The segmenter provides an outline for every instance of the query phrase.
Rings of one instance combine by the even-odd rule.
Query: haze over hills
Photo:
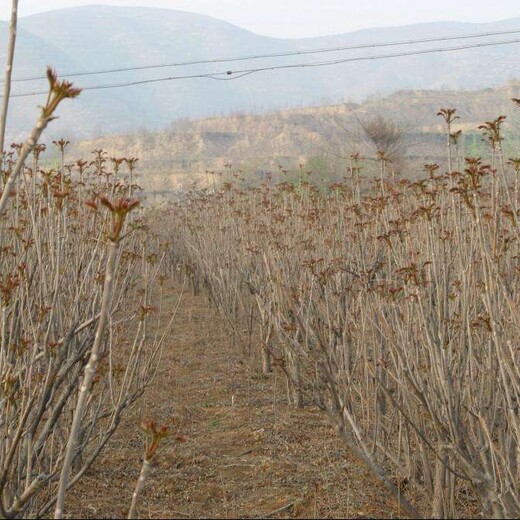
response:
[[[72,139],[91,137],[99,134],[162,128],[181,118],[199,118],[242,112],[259,112],[301,106],[348,101],[358,102],[372,95],[386,94],[401,89],[477,89],[497,86],[517,77],[520,64],[520,44],[436,54],[357,62],[328,67],[284,70],[254,74],[235,81],[215,81],[208,79],[193,79],[122,88],[83,92],[79,99],[60,107],[60,119],[52,124],[49,136],[65,136]],[[484,24],[450,23],[432,23],[382,29],[374,29],[317,38],[284,40],[259,36],[228,23],[205,16],[180,11],[151,8],[127,8],[103,6],[87,6],[42,13],[20,19],[14,71],[14,78],[43,73],[46,64],[52,65],[59,73],[76,72],[188,61],[380,42],[520,29],[520,18]],[[81,77],[74,80],[79,87],[178,75],[195,74],[276,64],[308,63],[350,56],[365,56],[412,49],[404,46],[390,49],[372,49],[221,64],[203,65]],[[19,139],[34,121],[37,105],[44,97],[12,98],[9,126],[11,139]],[[45,90],[45,81],[14,84],[13,93]],[[413,49],[460,45],[461,41],[415,45]],[[7,22],[0,22],[0,40],[7,42]],[[5,46],[1,46],[0,59],[5,60]],[[485,40],[505,40],[505,36],[495,36]]]
[[[368,157],[375,157],[375,148],[364,138],[359,122],[365,122],[381,114],[404,131],[402,161],[396,167],[401,175],[420,175],[425,163],[432,162],[444,163],[446,154],[445,129],[441,118],[436,115],[441,107],[456,107],[459,118],[452,131],[462,130],[462,135],[459,141],[459,156],[480,155],[486,157],[489,153],[478,127],[482,122],[492,120],[503,114],[507,117],[504,128],[508,138],[504,142],[506,157],[520,156],[520,112],[510,100],[520,97],[520,82],[514,82],[497,88],[480,91],[438,91],[430,90],[402,91],[360,104],[351,103],[294,109],[260,115],[239,115],[180,122],[166,131],[104,136],[98,139],[74,143],[67,153],[69,162],[79,157],[91,157],[92,150],[103,148],[109,157],[138,157],[138,181],[146,191],[168,191],[176,187],[187,187],[196,181],[204,185],[211,181],[206,171],[228,171],[226,164],[232,164],[232,171],[241,170],[247,178],[257,182],[268,172],[272,172],[274,183],[283,180],[279,167],[297,172],[301,163],[329,182],[343,175],[354,151]],[[365,165],[365,173],[370,165],[369,160]]]

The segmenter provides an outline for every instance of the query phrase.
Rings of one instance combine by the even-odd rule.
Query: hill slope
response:
[[[383,94],[402,89],[460,88],[475,89],[496,86],[516,76],[520,63],[520,55],[513,44],[445,53],[349,63],[335,66],[265,72],[228,82],[199,79],[166,82],[125,88],[83,92],[81,98],[60,110],[61,120],[53,124],[53,135],[67,134],[73,137],[86,137],[101,133],[160,128],[174,120],[227,114],[239,111],[261,111],[347,100],[359,101],[372,94]],[[43,72],[45,64],[51,64],[63,73],[180,62],[223,57],[271,53],[337,46],[520,29],[520,18],[487,24],[435,23],[383,29],[374,29],[318,38],[282,40],[260,36],[210,17],[173,10],[100,6],[88,6],[54,11],[21,18],[14,76],[21,77]],[[347,56],[362,56],[391,53],[397,50],[410,50],[410,46],[388,49],[369,49],[221,64],[191,66],[76,78],[77,86],[87,86],[184,74],[195,74],[273,64],[290,64],[328,60]],[[34,107],[42,97],[12,99],[11,136],[18,137],[34,119]],[[45,87],[45,82],[16,83],[15,92],[38,91]],[[462,44],[458,41],[424,44],[412,47],[425,49]],[[7,25],[4,21],[0,26],[0,38],[6,42]],[[5,46],[1,46],[0,59],[4,58]],[[505,40],[505,36],[486,39]]]
[[[104,136],[98,139],[76,143],[68,153],[68,158],[88,157],[93,149],[104,148],[110,157],[135,156],[140,159],[138,165],[139,181],[146,190],[168,190],[179,185],[188,186],[192,181],[211,182],[205,171],[226,171],[225,165],[232,162],[234,169],[241,169],[249,177],[258,177],[264,172],[273,171],[275,182],[279,180],[279,165],[297,170],[300,162],[305,162],[310,169],[330,168],[329,173],[343,175],[351,153],[357,151],[374,157],[375,151],[363,137],[359,123],[381,115],[403,129],[405,134],[403,174],[418,173],[426,162],[444,161],[445,155],[445,140],[442,119],[436,115],[441,107],[455,107],[460,118],[454,126],[454,130],[462,129],[463,135],[460,144],[460,155],[485,153],[481,133],[477,128],[482,122],[494,119],[502,114],[508,117],[504,128],[509,135],[505,143],[507,154],[520,156],[520,113],[510,99],[520,97],[520,81],[492,89],[477,91],[438,91],[430,90],[400,91],[386,97],[374,99],[361,104],[350,103],[288,110],[260,115],[240,115],[181,122],[167,131]]]

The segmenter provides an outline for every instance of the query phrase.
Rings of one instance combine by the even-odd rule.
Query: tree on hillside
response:
[[[404,129],[388,118],[381,115],[376,115],[363,120],[357,118],[366,142],[370,145],[374,147],[377,154],[385,156],[388,161],[393,162],[397,162],[402,156],[405,146],[405,133]]]

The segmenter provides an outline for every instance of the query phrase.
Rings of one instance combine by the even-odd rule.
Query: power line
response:
[[[167,77],[144,80],[140,80],[121,83],[98,85],[84,87],[83,90],[99,90],[132,86],[157,83],[167,81],[193,79],[209,79],[227,81],[239,79],[254,73],[287,69],[308,68],[313,68],[336,65],[353,62],[366,61],[403,57],[434,53],[449,52],[501,45],[507,45],[520,43],[520,39],[489,42],[432,49],[427,49],[370,56],[343,58],[327,61],[318,62],[268,66],[251,69],[233,70],[218,72]],[[35,92],[16,94],[9,96],[12,98],[21,97],[25,97],[48,94],[48,91]]]
[[[109,69],[102,70],[61,74],[65,78],[96,75],[163,68],[175,67],[243,61],[272,58],[297,56],[353,50],[408,45],[414,45],[424,43],[470,39],[494,36],[500,36],[516,34],[520,33],[520,30],[515,30],[468,34],[464,35],[449,36],[387,42],[381,42],[335,47],[320,48],[298,51],[286,51],[278,53],[253,55],[248,56],[224,58],[218,58],[203,60],[179,62],[166,64],[150,65]],[[25,82],[46,79],[46,76],[29,76],[31,77],[14,78],[11,82]]]

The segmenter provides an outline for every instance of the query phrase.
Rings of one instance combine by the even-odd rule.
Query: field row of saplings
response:
[[[168,221],[171,232],[171,254],[178,270],[188,274],[195,288],[203,288],[237,337],[256,324],[258,330],[257,359],[264,372],[283,369],[287,383],[287,399],[295,406],[317,406],[325,412],[347,448],[394,494],[404,515],[444,517],[480,516],[507,518],[520,516],[520,196],[518,188],[520,159],[504,156],[502,135],[507,123],[502,116],[479,127],[490,148],[486,158],[458,157],[455,110],[445,108],[438,113],[446,123],[447,158],[444,164],[426,164],[420,180],[392,180],[384,150],[378,152],[382,175],[370,180],[364,175],[363,162],[354,154],[343,181],[325,189],[314,187],[303,170],[300,182],[268,183],[247,190],[238,183],[225,183],[218,189],[192,191],[169,210]]]
[[[152,380],[158,364],[160,351],[170,324],[162,305],[166,246],[152,230],[149,216],[140,206],[136,195],[141,189],[132,182],[137,159],[108,158],[105,152],[96,149],[90,160],[65,161],[68,141],[53,141],[54,164],[45,166],[40,159],[46,145],[12,145],[2,158],[0,193],[5,204],[0,209],[0,518],[55,516],[59,518],[66,514],[67,491],[82,479],[112,437],[129,407],[138,400]],[[126,499],[130,518],[136,514],[137,501],[159,441],[168,432],[152,421],[144,422],[145,449],[143,456],[142,477],[135,490],[129,488]]]

